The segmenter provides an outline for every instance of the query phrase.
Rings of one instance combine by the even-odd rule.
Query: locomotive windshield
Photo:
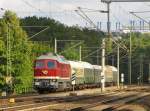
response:
[[[54,62],[50,61],[49,60],[47,64],[48,68],[54,68],[55,66]]]
[[[44,61],[36,61],[35,67],[38,68],[43,68],[44,66]]]

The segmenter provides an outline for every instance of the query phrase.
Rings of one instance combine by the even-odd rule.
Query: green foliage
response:
[[[41,17],[37,18],[39,17],[32,16],[34,17],[26,17],[21,20],[21,24],[24,25],[29,26],[27,25],[33,26],[37,26],[35,25],[42,26],[49,26],[49,29],[48,29],[42,33],[41,33],[30,40],[35,41],[41,41],[39,42],[49,41],[49,42],[51,49],[54,49],[54,41],[55,37],[57,40],[84,40],[84,46],[89,47],[96,47],[101,46],[101,39],[105,37],[105,34],[102,32],[98,32],[94,30],[92,30],[85,28],[81,28],[77,26],[75,26],[69,27],[54,20],[49,18]],[[74,48],[71,50],[69,50],[63,54],[67,57],[67,58],[79,60],[79,56],[78,58],[76,55],[80,56],[79,55],[78,47],[75,47],[75,50]],[[44,28],[36,27],[38,28],[29,27],[31,28],[26,27],[28,28],[24,28],[27,32],[29,36],[29,37],[37,33]],[[71,44],[67,42],[58,42],[58,53],[62,51],[66,50],[67,46],[67,44]],[[94,50],[90,50],[88,51],[82,51],[82,57],[86,56],[88,52],[92,52]],[[95,58],[91,58],[89,57],[84,59],[84,60],[88,61],[88,60],[92,62],[93,61],[95,61]],[[33,50],[36,51],[38,50]],[[73,52],[71,51],[73,50]]]
[[[52,47],[50,46],[50,42],[44,41],[39,42],[41,41],[32,41],[29,43],[32,43],[31,47],[32,51],[32,60],[35,60],[36,58],[37,57],[48,52],[52,52]]]
[[[113,44],[112,39],[111,37],[107,37],[106,39],[105,37],[106,50],[108,53],[112,53],[112,42]]]
[[[63,55],[67,58],[65,59],[72,60],[79,60],[79,47],[75,48],[70,48],[76,44],[71,43],[69,44],[67,44],[64,49],[64,52],[61,54]]]
[[[23,19],[22,18],[21,23],[24,25],[45,25],[50,27],[49,29],[32,39],[34,41],[50,41],[51,48],[53,48],[54,44],[54,37],[58,40],[84,40],[84,42],[83,46],[86,47],[100,47],[101,45],[102,38],[107,37],[105,33],[101,32],[99,32],[85,28],[81,28],[77,26],[75,26],[69,27],[54,20],[49,18],[39,17],[41,18],[33,17],[27,17]],[[145,63],[146,65],[150,58],[150,34],[133,33],[131,34],[132,38],[132,70],[133,78],[136,79],[137,71],[139,71],[139,63],[140,55],[143,54],[144,56],[144,65]],[[125,45],[127,48],[126,52],[125,50],[120,48],[120,59],[121,57],[120,64],[120,68],[121,66],[120,72],[122,72],[126,73],[126,78],[128,78],[128,58],[130,46],[130,34],[123,34],[121,35],[122,39],[118,42],[121,44]],[[63,55],[68,58],[66,59],[79,60],[79,52],[78,47],[71,49],[70,50],[71,45],[70,43],[60,42],[58,44],[58,53],[65,50],[68,50],[63,53]],[[117,63],[116,57],[117,59],[116,45],[108,38],[106,38],[106,55],[115,55],[114,62],[115,60],[115,67]],[[82,57],[84,61],[87,61],[93,64],[96,64],[97,59],[98,58],[89,56],[90,57],[85,57],[89,54],[94,50],[89,49],[85,51],[84,48],[82,52]],[[36,33],[42,29],[40,28],[27,28],[25,29],[30,36]],[[106,64],[110,64],[111,66],[112,58],[106,56]],[[101,52],[100,50],[99,56],[101,56]],[[93,55],[92,56],[96,56],[96,53]],[[111,34],[110,37],[111,39]],[[99,60],[101,59],[100,57]]]
[[[7,38],[9,35],[11,46],[11,73],[13,77],[13,85],[15,89],[26,87],[31,87],[33,78],[32,77],[33,73],[32,68],[33,62],[37,56],[41,55],[41,54],[53,51],[54,47],[54,39],[61,40],[83,40],[82,48],[87,47],[100,47],[101,45],[102,38],[106,37],[105,33],[92,30],[86,28],[82,28],[75,26],[69,27],[54,20],[49,18],[41,17],[27,17],[20,20],[19,19],[14,12],[6,11],[6,12],[2,19],[0,19],[0,87],[1,89],[5,87],[11,87],[5,83],[5,79],[8,74],[6,73],[7,57],[7,42],[8,44]],[[137,74],[139,70],[139,61],[142,54],[143,56],[143,62],[145,66],[150,60],[150,34],[132,33],[132,64],[133,68],[132,72],[133,76],[133,81],[136,81]],[[79,46],[74,48],[69,48],[76,44],[73,42],[70,43],[66,42],[57,43],[58,47],[58,53],[65,51],[61,54],[70,60],[79,60]],[[128,50],[126,51],[120,49],[120,56],[126,54],[127,56],[123,59],[120,60],[120,68],[121,66],[120,72],[128,73],[127,69],[128,67],[128,59],[130,38],[130,34],[122,34],[122,38],[119,42],[127,47]],[[82,57],[84,61],[89,61],[93,64],[96,64],[97,58],[95,57],[92,58],[91,56],[84,58],[94,50],[92,49],[82,50]],[[116,56],[116,50],[112,49],[117,46],[110,40],[112,39],[107,38],[106,43],[106,53],[111,54]],[[48,26],[48,29],[32,38],[30,42],[28,40],[32,36],[45,28],[46,27],[23,27],[23,28],[19,25],[34,26]],[[110,64],[109,59],[107,64]],[[146,75],[149,73],[145,71]],[[101,56],[101,50],[99,54]],[[115,59],[115,65],[117,62]],[[97,54],[95,52],[94,56]],[[125,76],[127,79],[127,74]],[[110,58],[106,58],[106,60]]]
[[[132,55],[132,82],[135,83],[137,82],[137,77],[139,76],[140,72],[140,64],[142,64],[143,64],[144,68],[143,72],[144,74],[143,78],[144,82],[148,82],[148,72],[149,68],[148,70],[148,65],[150,62],[150,34],[133,33],[131,34],[132,35],[128,34],[124,35],[124,37],[125,45],[126,45],[128,50],[127,52],[127,56],[130,54],[129,53],[130,41],[130,37],[131,35],[131,40],[132,52],[131,51]],[[128,73],[127,68],[123,68],[128,66],[128,56],[123,60],[126,62],[119,64],[124,66],[123,67],[122,69],[121,67],[121,72],[125,72]],[[126,76],[128,76],[127,74]],[[141,62],[142,60],[142,63]]]
[[[31,52],[31,48],[29,42],[28,44],[27,36],[26,32],[21,28],[19,19],[16,15],[16,14],[10,11],[6,11],[3,17],[0,22],[0,37],[2,37],[2,39],[0,42],[0,48],[1,46],[0,52],[1,60],[0,69],[1,79],[0,86],[2,90],[2,87],[6,87],[6,85],[10,85],[14,87],[12,88],[15,88],[20,85],[22,86],[25,85],[30,85],[31,87],[32,81],[32,63],[30,58]],[[8,59],[6,54],[8,53],[7,45],[9,42],[10,48],[9,46],[10,52],[10,58],[11,66],[7,66],[12,68],[10,70],[9,68],[12,77],[13,77],[13,81],[12,84],[8,84],[5,82],[5,78],[10,74],[7,74],[7,68],[6,63],[7,59]],[[8,42],[8,38],[10,38],[9,40]]]

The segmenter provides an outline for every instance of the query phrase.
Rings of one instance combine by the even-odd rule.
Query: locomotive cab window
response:
[[[35,66],[37,68],[43,68],[44,66],[44,61],[36,61]]]
[[[48,68],[54,68],[55,67],[55,63],[51,61],[48,61],[47,64]]]

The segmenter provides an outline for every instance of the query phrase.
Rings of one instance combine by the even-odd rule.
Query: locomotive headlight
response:
[[[46,70],[42,70],[42,73],[46,75],[48,74],[48,71]]]

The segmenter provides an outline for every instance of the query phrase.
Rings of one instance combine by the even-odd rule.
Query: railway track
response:
[[[61,107],[59,106],[63,104],[64,107],[66,105],[64,104],[69,104],[75,102],[79,102],[84,100],[85,101],[92,100],[94,98],[101,100],[101,102],[104,102],[104,100],[110,101],[110,98],[112,102],[113,101],[115,101],[119,98],[117,97],[113,97],[115,96],[119,96],[119,94],[122,98],[126,98],[123,96],[121,96],[125,94],[126,96],[126,92],[121,92],[119,93],[107,94],[107,97],[105,96],[106,97],[102,96],[98,96],[82,97],[83,96],[79,97],[67,98],[62,100],[50,102],[51,103],[47,102],[43,102],[41,101],[40,103],[34,104],[29,104],[25,106],[15,107],[15,109],[17,109],[19,111],[25,111],[38,110],[48,108],[52,109],[50,108],[52,107],[56,107],[54,108]],[[130,97],[134,95],[133,93],[131,94],[131,93],[127,95],[130,96]],[[80,111],[78,108],[77,109],[73,109],[73,110],[78,111]],[[63,110],[64,108],[62,107],[61,111],[65,111]],[[95,107],[93,105],[92,103],[92,107]],[[88,107],[89,108],[92,108],[90,107],[89,106],[88,104]],[[72,107],[71,105],[68,107]],[[14,109],[9,110],[11,111]],[[66,110],[68,109],[67,107]],[[113,99],[111,99],[112,97]],[[98,102],[97,104],[99,104]],[[58,109],[54,109],[56,110]]]
[[[59,109],[61,111],[65,111],[61,109],[76,111],[92,109],[93,108],[104,105],[106,105],[108,106],[104,108],[104,111],[110,109],[115,109],[122,106],[123,105],[129,101],[129,99],[131,100],[135,100],[147,95],[148,94],[148,93],[142,93],[146,95],[140,95],[140,93],[134,92],[132,92],[136,89],[134,87],[132,91],[131,92],[131,89],[125,90],[121,92],[120,92],[117,90],[113,92],[109,92],[104,94],[94,95],[89,95],[71,96],[64,96],[54,97],[54,95],[47,94],[45,95],[36,96],[30,97],[24,98],[26,97],[18,98],[18,101],[14,104],[7,105],[3,105],[0,107],[0,111],[26,111],[35,110],[46,109],[50,109],[53,111],[55,111]],[[128,101],[125,102],[119,102],[122,104],[115,104],[114,106],[114,102],[120,101],[124,101],[126,99],[128,100]],[[87,102],[88,100],[90,102],[86,105],[84,104],[80,104],[80,102],[85,103]],[[140,88],[139,91],[142,90],[142,91],[144,90],[147,92],[147,89]],[[97,100],[97,101],[90,103],[91,100],[92,102],[93,100]],[[68,106],[64,106],[67,104],[68,104]],[[128,91],[128,95],[127,93]],[[75,105],[76,103],[76,107]],[[139,95],[139,98],[138,96]],[[129,97],[126,97],[127,96]],[[133,98],[134,97],[136,98]],[[22,99],[23,98],[25,99]]]
[[[25,102],[22,104],[18,103],[20,104],[17,104],[9,106],[4,106],[0,108],[0,110],[4,110],[5,111],[5,110],[10,111],[19,110],[23,109],[24,111],[28,110],[26,111],[30,110],[43,108],[52,106],[56,106],[61,103],[67,103],[77,101],[75,102],[82,100],[86,100],[94,98],[105,98],[105,96],[115,95],[124,93],[126,92],[115,93],[117,92],[113,92],[104,94],[96,95],[92,95],[94,96],[89,95],[75,96],[72,97],[72,96],[60,98],[40,98],[29,102]],[[37,107],[38,106],[40,107]]]
[[[66,95],[66,92],[58,92],[47,94],[37,94],[37,93],[26,95],[13,96],[9,96],[4,98],[0,97],[0,101],[4,100],[2,101],[8,101],[9,98],[15,98],[16,102],[20,102],[24,101],[22,102],[27,101],[31,101],[31,99],[36,98],[42,97],[41,98],[52,96],[53,97],[57,97],[55,96],[59,97],[63,95],[64,96],[66,96],[72,91],[68,91]],[[147,87],[142,88],[138,88],[134,86],[130,86],[132,87],[129,87],[123,90],[125,91],[129,91],[138,90],[138,91],[141,90],[141,93],[143,89],[144,91],[147,90],[147,92],[150,92],[150,88],[149,90]],[[114,91],[112,92],[119,91],[118,89],[113,89],[115,90],[108,89],[107,92]],[[83,90],[80,90],[76,92],[82,91]]]
[[[58,97],[62,98],[66,96],[68,96],[71,91],[67,91],[69,92],[58,92],[46,94],[39,94],[27,95],[29,96],[25,95],[18,96],[14,97],[16,96],[12,96],[5,98],[1,98],[0,101],[1,106],[2,105],[7,104],[7,105],[11,104],[7,101],[9,101],[9,98],[14,98],[15,99],[15,103],[23,103],[28,101],[29,102],[35,100],[35,101],[39,99],[47,98],[51,98],[49,97],[54,98],[52,100],[56,98],[60,98]],[[83,95],[83,94],[86,95],[90,95],[90,93],[84,93],[82,94],[82,92],[86,91],[84,92],[89,92],[90,89],[85,89],[87,90],[83,90],[75,91],[79,94],[77,95]],[[114,92],[119,91],[117,89],[113,88],[110,90],[106,90],[106,92]],[[98,89],[97,93],[99,93],[103,94],[104,93],[100,92],[100,88],[96,88],[97,91]],[[95,91],[93,94],[96,93]],[[96,89],[91,89],[94,90]]]
[[[109,106],[109,107],[102,110],[103,111],[111,111],[109,110],[114,111],[122,107],[127,104],[132,103],[135,101],[136,101],[150,95],[150,94],[144,93],[146,94],[137,95],[139,96],[135,96],[128,98],[124,98],[126,99],[118,101],[116,102],[120,104],[113,104]]]
[[[136,94],[131,94],[119,97],[117,97],[109,99],[105,99],[102,101],[89,105],[88,105],[81,107],[73,108],[68,111],[91,111],[89,110],[94,111],[92,110],[96,111],[96,109],[100,109],[97,111],[114,111],[123,106],[127,104],[127,103],[131,103],[135,101],[150,95],[149,93],[143,93],[145,94],[138,93]]]

